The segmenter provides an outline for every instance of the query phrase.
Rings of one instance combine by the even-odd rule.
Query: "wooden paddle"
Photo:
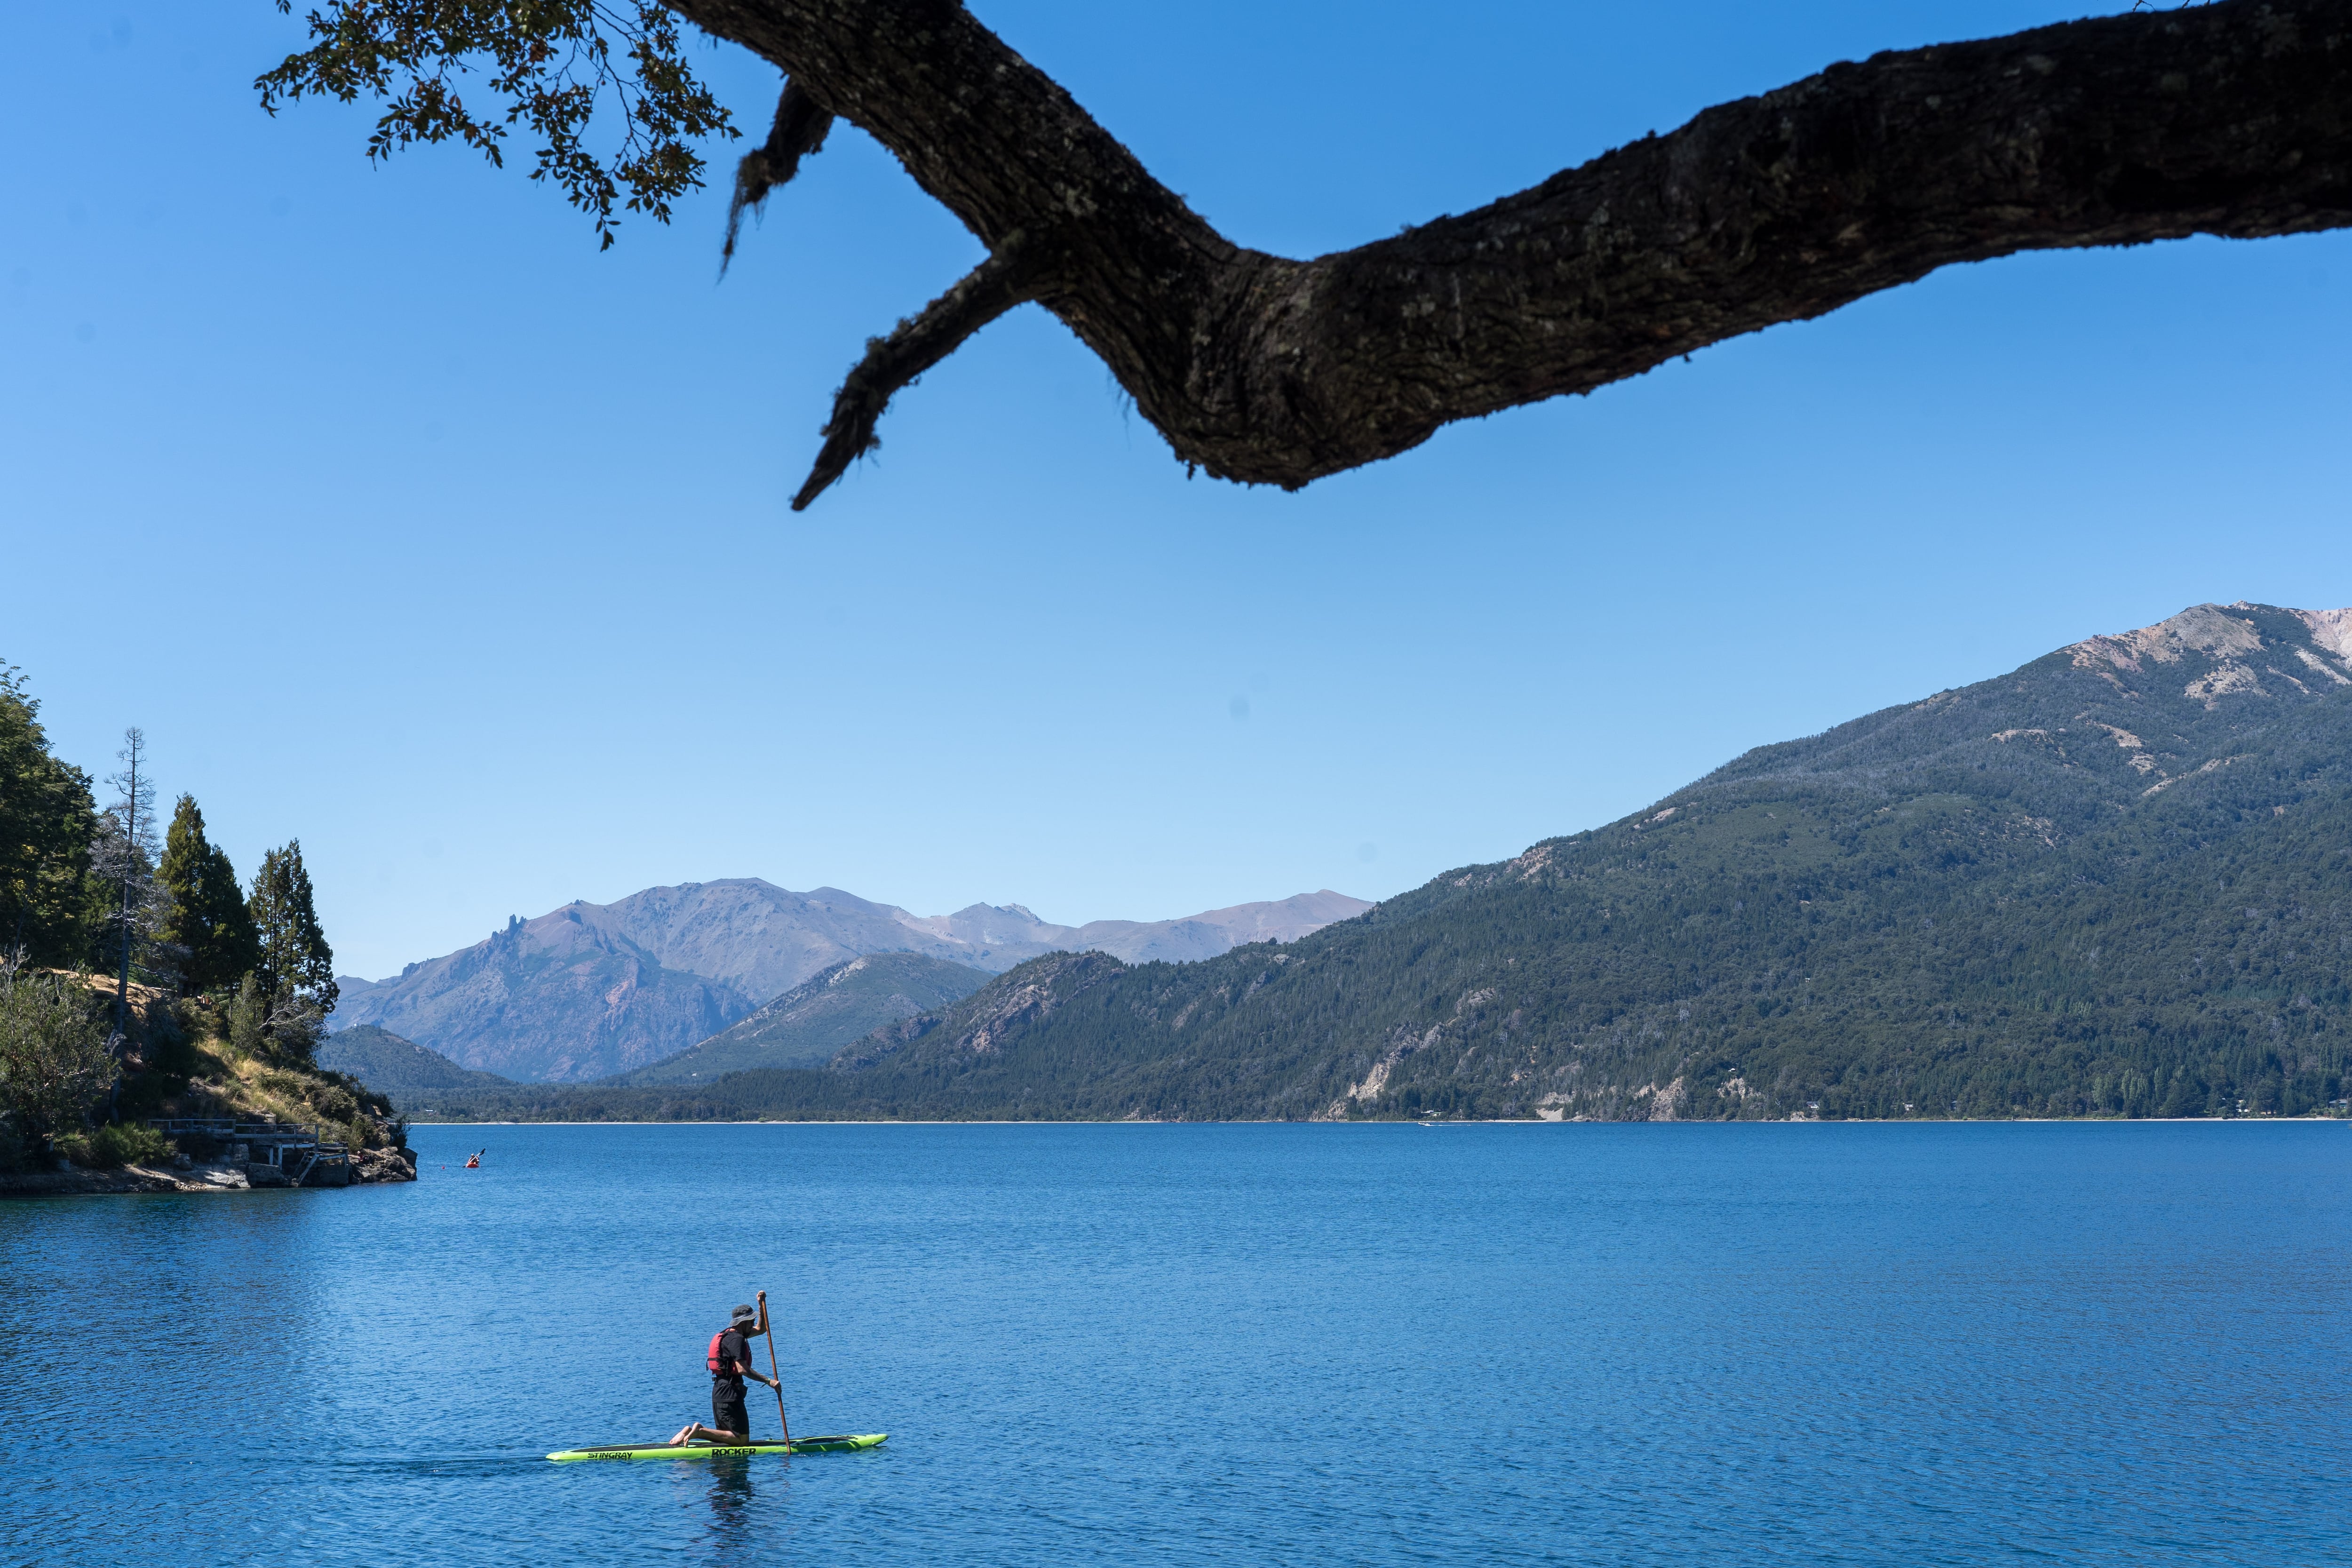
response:
[[[771,1355],[772,1377],[778,1403],[780,1426],[782,1431],[784,1444],[790,1445],[789,1426],[781,1392],[780,1376],[775,1349],[775,1330],[769,1317],[765,1292],[761,1289],[757,1294],[762,1325],[766,1330]]]

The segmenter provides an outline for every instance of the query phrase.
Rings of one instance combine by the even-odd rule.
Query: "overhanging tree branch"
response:
[[[836,394],[833,415],[823,433],[825,439],[809,477],[793,502],[793,510],[803,510],[861,456],[879,446],[875,428],[889,400],[990,321],[1033,296],[1029,279],[1034,257],[1026,256],[1018,232],[1005,239],[990,258],[916,317],[901,321],[887,337],[869,340],[866,354]]]
[[[1621,380],[1721,339],[1819,314],[1948,265],[2040,248],[2135,244],[2199,233],[2251,238],[2352,225],[2352,0],[2254,0],[2063,24],[2000,38],[1885,54],[1702,113],[1669,136],[1646,138],[1476,211],[1307,262],[1237,247],[1193,213],[1054,83],[951,0],[668,0],[681,15],[778,65],[814,113],[845,118],[875,136],[990,249],[991,263],[873,349],[837,398],[823,456],[794,504],[805,505],[866,443],[887,395],[1016,299],[1036,299],[1087,342],[1181,460],[1223,479],[1289,487],[1412,448],[1445,423]],[[989,271],[1024,236],[1017,291]],[[394,9],[454,0],[388,0]]]

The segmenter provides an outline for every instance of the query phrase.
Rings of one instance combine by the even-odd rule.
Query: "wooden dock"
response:
[[[249,1184],[255,1186],[346,1186],[352,1182],[351,1152],[342,1142],[321,1139],[315,1130],[293,1123],[225,1118],[151,1118],[148,1125],[174,1139],[192,1158],[220,1160],[243,1166]]]

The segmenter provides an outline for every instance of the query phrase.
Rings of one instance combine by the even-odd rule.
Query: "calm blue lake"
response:
[[[424,1180],[392,1189],[0,1203],[0,1423],[13,1449],[0,1525],[8,1563],[2314,1563],[2352,1561],[2352,1129],[2339,1123],[2199,1125],[573,1127],[417,1129]],[[764,1286],[777,1304],[787,1407],[795,1433],[889,1431],[877,1452],[730,1462],[549,1465],[551,1448],[663,1436],[709,1409],[703,1348],[731,1304]],[[773,1398],[751,1387],[756,1431],[775,1435]]]

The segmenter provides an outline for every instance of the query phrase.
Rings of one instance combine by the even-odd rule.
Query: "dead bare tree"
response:
[[[557,180],[609,236],[614,201],[659,217],[700,173],[694,136],[735,133],[680,58],[672,12],[766,58],[788,76],[769,141],[741,162],[730,231],[818,149],[836,117],[869,132],[987,247],[987,259],[949,291],[870,344],[840,389],[813,470],[793,504],[803,508],[868,449],[890,397],[1008,309],[1034,300],[1092,348],[1182,462],[1218,478],[1289,487],[1409,449],[1448,422],[1612,383],[1728,337],[1819,314],[1946,266],[2039,248],[2128,245],[2199,234],[2255,238],[2352,224],[2352,0],[2251,0],[2067,23],[1998,38],[1887,53],[1721,107],[1475,211],[1307,261],[1239,247],[1198,216],[1067,95],[952,0],[334,0],[310,18],[315,44],[260,80],[266,104],[313,92],[387,98],[372,154],[415,141],[467,140],[496,158],[507,125],[524,123],[549,138],[533,177]],[[600,92],[618,95],[629,142],[607,164],[583,152],[579,130]],[[466,109],[455,84],[479,60],[506,119]]]
[[[134,726],[124,730],[120,770],[106,780],[118,790],[118,798],[100,816],[91,849],[92,873],[113,889],[109,939],[119,972],[114,1023],[119,1043],[128,1033],[128,986],[131,971],[158,949],[168,904],[154,875],[162,847],[155,825],[155,784],[142,729]]]

